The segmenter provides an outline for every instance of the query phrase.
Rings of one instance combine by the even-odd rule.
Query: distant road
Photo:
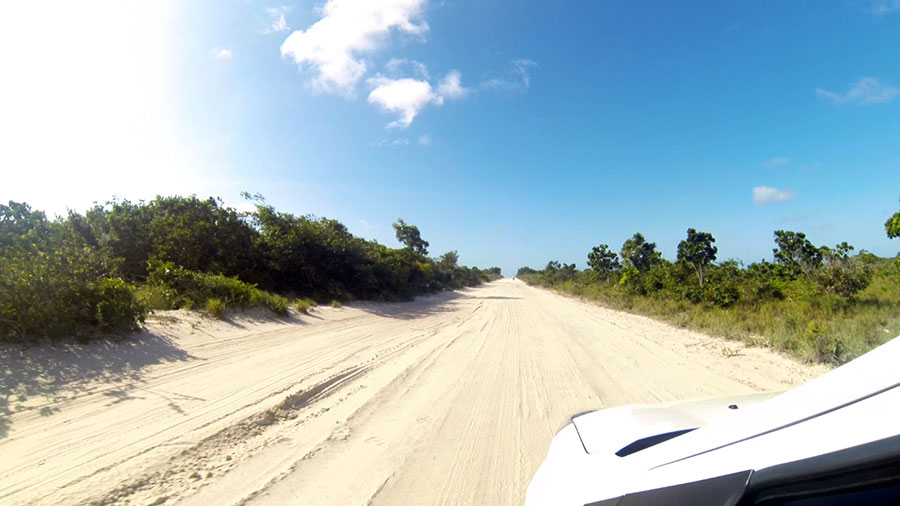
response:
[[[399,304],[362,303],[338,309],[319,308],[309,316],[278,322],[241,318],[219,323],[181,312],[153,318],[144,334],[119,344],[57,350],[1,350],[0,365],[0,504],[60,504],[89,503],[221,505],[235,504],[378,505],[518,505],[552,438],[573,413],[630,403],[646,403],[790,388],[824,372],[824,367],[802,365],[767,350],[750,348],[570,299],[508,279],[480,287]]]

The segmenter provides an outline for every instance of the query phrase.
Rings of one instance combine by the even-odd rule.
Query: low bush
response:
[[[256,291],[260,294],[256,299],[256,303],[260,303],[269,310],[278,315],[286,315],[289,305],[288,299],[282,296],[259,290]]]
[[[137,288],[135,293],[137,298],[147,309],[154,310],[165,310],[173,308],[174,300],[174,295],[172,291],[163,286],[155,285],[149,285],[145,284]]]
[[[308,298],[303,299],[299,299],[295,301],[294,306],[297,311],[304,314],[308,314],[313,308],[317,306],[316,301]]]
[[[123,330],[135,330],[138,326],[138,322],[143,323],[146,312],[145,306],[139,302],[135,296],[135,287],[117,278],[104,278],[98,282],[92,285],[90,290],[91,306],[94,312],[94,318],[91,323],[104,332],[111,332]]]
[[[276,313],[285,315],[291,302],[273,292],[299,294],[325,300],[347,301],[357,299],[404,300],[439,290],[472,286],[501,277],[499,267],[483,270],[458,265],[456,252],[447,252],[439,262],[428,257],[427,246],[416,227],[397,220],[395,232],[405,248],[395,249],[353,235],[337,220],[277,212],[259,196],[244,195],[257,203],[255,212],[242,213],[228,207],[219,199],[171,196],[138,203],[114,199],[80,214],[71,210],[67,216],[50,220],[24,203],[0,204],[0,341],[23,341],[44,338],[89,337],[96,333],[124,331],[139,326],[148,310],[207,308],[211,298],[228,308],[262,305]]]
[[[118,278],[106,276],[102,264],[92,255],[84,251],[62,252],[36,252],[7,247],[0,253],[0,342],[15,342],[32,341],[43,338],[56,339],[70,337],[85,337],[97,333],[112,333],[133,330],[144,320],[146,309],[136,298],[133,286]]]
[[[741,284],[723,279],[708,283],[702,290],[695,284],[673,293],[662,291],[642,295],[633,287],[642,285],[630,279],[631,286],[615,285],[593,281],[586,274],[574,280],[555,284],[545,282],[540,273],[520,275],[525,281],[572,295],[595,300],[605,306],[658,318],[682,327],[692,328],[722,336],[770,346],[789,352],[799,358],[818,362],[843,363],[854,358],[900,334],[900,277],[889,260],[883,259],[873,264],[868,285],[847,298],[838,290],[831,291],[806,278],[757,280],[751,270]]]
[[[287,298],[258,289],[255,285],[241,281],[235,277],[229,277],[219,274],[200,273],[187,270],[170,262],[151,262],[148,279],[149,293],[154,292],[168,294],[172,303],[172,308],[184,308],[205,307],[209,299],[218,299],[227,307],[235,306],[250,307],[261,305],[278,314],[285,314],[289,304]]]
[[[211,316],[217,318],[222,318],[226,311],[226,305],[221,299],[215,298],[211,298],[206,301],[205,308],[207,313]]]

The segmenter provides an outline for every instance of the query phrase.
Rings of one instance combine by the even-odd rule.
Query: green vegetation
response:
[[[717,250],[713,235],[690,228],[678,248],[676,262],[670,262],[662,258],[655,245],[638,233],[625,242],[618,256],[605,244],[594,247],[588,255],[589,270],[579,271],[574,266],[550,261],[543,270],[521,267],[516,275],[527,282],[596,301],[610,307],[657,317],[673,323],[756,344],[771,346],[814,361],[843,363],[900,334],[900,254],[895,262],[862,251],[852,256],[853,246],[844,242],[833,247],[816,247],[801,233],[780,230],[775,232],[774,262],[763,261],[745,266],[733,260],[716,263]],[[888,237],[900,237],[900,215],[899,211],[885,225]]]
[[[244,195],[256,201],[256,212],[240,213],[216,200],[191,197],[159,197],[149,202],[114,201],[52,221],[23,203],[0,204],[0,342],[72,337],[89,338],[104,332],[117,332],[136,329],[150,309],[200,309],[221,318],[229,308],[263,306],[278,314],[286,314],[290,303],[283,293],[302,300],[293,304],[300,312],[315,306],[315,301],[380,300],[406,300],[420,294],[475,285],[501,276],[499,268],[484,270],[457,265],[458,255],[449,251],[437,260],[427,257],[428,242],[423,240],[417,227],[400,220],[393,226],[404,248],[395,249],[351,235],[344,225],[335,220],[277,212],[260,197]]]
[[[220,299],[216,298],[211,298],[206,301],[206,310],[209,315],[218,318],[222,318],[224,315],[226,310],[226,306],[224,302]]]
[[[310,311],[317,306],[317,302],[309,298],[305,298],[296,300],[294,306],[297,311],[304,314],[309,314]]]
[[[894,214],[886,221],[885,226],[885,230],[888,238],[900,238],[900,210]],[[896,264],[899,270],[900,268],[900,255],[899,253],[895,261]]]
[[[256,285],[241,281],[236,277],[228,277],[221,274],[214,274],[190,271],[171,262],[153,261],[149,262],[149,273],[145,285],[155,293],[163,295],[162,305],[153,306],[149,309],[168,309],[204,307],[214,316],[221,317],[227,308],[236,307],[250,307],[262,305],[278,315],[287,313],[288,302],[286,298],[257,288]],[[210,300],[215,307],[221,307],[221,311],[217,314],[210,307]]]

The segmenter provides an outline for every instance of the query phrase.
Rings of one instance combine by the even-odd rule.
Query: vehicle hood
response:
[[[740,412],[742,408],[770,399],[780,393],[759,393],[721,398],[677,402],[655,405],[629,405],[606,409],[573,416],[572,420],[585,451],[590,454],[599,453],[614,454],[634,442],[651,436],[701,427],[714,422],[724,421]]]

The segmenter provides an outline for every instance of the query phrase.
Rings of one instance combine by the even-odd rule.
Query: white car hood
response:
[[[900,405],[900,370],[896,366],[900,358],[900,339],[894,339],[869,353],[800,387],[762,402],[766,397],[733,397],[728,399],[649,406],[623,406],[574,417],[572,423],[561,430],[551,443],[546,460],[539,468],[526,492],[526,505],[582,505],[596,500],[698,480],[749,469],[756,470],[861,444],[897,434],[895,406]],[[624,457],[617,456],[616,452],[635,441],[650,436],[694,427],[698,429]],[[859,424],[859,420],[866,420],[867,430],[843,431],[838,427]],[[728,404],[737,404],[740,409],[728,410]]]
[[[740,409],[772,398],[779,393],[759,393],[741,396],[693,401],[686,401],[648,406],[640,405],[629,405],[591,412],[573,417],[573,421],[586,453],[604,453],[613,454],[638,440],[651,436],[700,427],[732,417],[738,413]]]

